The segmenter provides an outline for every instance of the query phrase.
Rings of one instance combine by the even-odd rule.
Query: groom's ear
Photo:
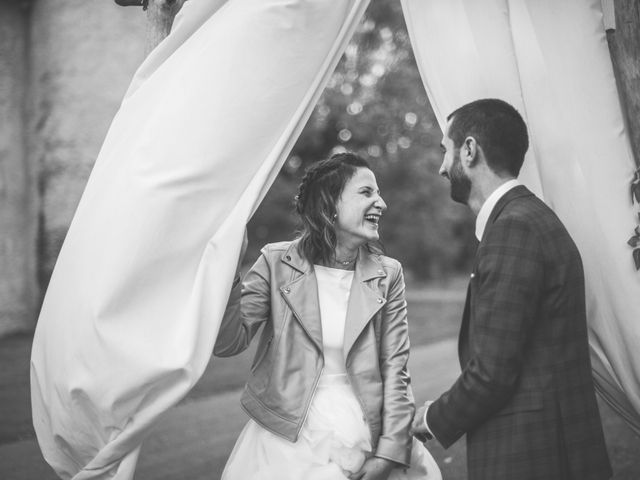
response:
[[[465,164],[468,167],[472,167],[477,163],[478,157],[478,146],[476,141],[473,136],[466,137],[460,150],[460,154],[461,162]]]

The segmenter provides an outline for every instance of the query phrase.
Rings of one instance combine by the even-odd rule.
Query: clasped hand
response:
[[[396,465],[394,462],[380,457],[370,457],[365,461],[360,470],[348,476],[349,480],[387,480],[391,472]]]
[[[425,404],[416,410],[412,424],[410,430],[410,434],[412,435],[421,442],[424,443],[430,438],[430,433],[425,421],[426,413],[427,410],[432,401],[426,401]]]

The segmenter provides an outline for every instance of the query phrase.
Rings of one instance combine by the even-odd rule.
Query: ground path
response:
[[[188,401],[173,408],[154,430],[144,446],[140,458],[136,480],[218,480],[226,459],[247,418],[239,406],[240,391],[237,390]],[[418,399],[432,398],[447,387],[457,374],[456,342],[451,339],[412,349],[410,366],[414,381],[414,392]],[[35,438],[0,445],[0,480],[57,480],[56,476],[42,459]],[[460,463],[456,457],[464,454],[463,444],[445,453],[434,445],[433,450],[435,456],[444,463],[443,469],[460,470]],[[462,478],[458,474],[446,478]]]
[[[212,359],[202,378],[182,403],[170,410],[144,443],[135,480],[217,480],[236,439],[247,418],[239,406],[240,386],[252,360],[254,345],[249,351],[230,359]],[[411,289],[407,293],[412,347],[410,365],[415,396],[418,401],[436,397],[450,385],[459,371],[458,367],[456,338],[465,298],[466,278],[461,278],[450,284]],[[57,480],[56,476],[42,458],[31,426],[29,398],[29,369],[30,335],[0,339],[0,480]],[[608,406],[599,402],[608,448],[615,474],[612,480],[640,480],[640,440]],[[429,448],[442,470],[445,480],[464,480],[466,476],[464,441],[460,441],[446,452],[435,442],[429,442]]]

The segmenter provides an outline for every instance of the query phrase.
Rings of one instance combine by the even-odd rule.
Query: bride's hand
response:
[[[248,244],[248,236],[246,226],[245,228],[241,245],[241,249],[236,268],[236,270],[232,287],[233,288],[240,284],[241,280],[241,270],[246,252]]]
[[[245,228],[241,245],[241,249],[238,261],[237,268],[237,272],[239,273],[241,269],[241,268],[248,245],[248,235],[246,227]]]
[[[393,462],[384,458],[374,457],[370,457],[365,462],[359,471],[356,472],[349,476],[349,480],[387,480],[388,477],[393,469],[397,465]]]

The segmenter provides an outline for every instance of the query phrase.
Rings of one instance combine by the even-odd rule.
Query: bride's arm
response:
[[[248,347],[252,339],[262,324],[268,320],[270,311],[270,300],[269,267],[265,255],[261,254],[259,258],[246,275],[243,282],[239,282],[239,277],[236,278],[220,327],[214,350],[214,355],[222,357],[232,356],[242,352]]]
[[[374,455],[407,466],[409,465],[412,441],[409,430],[415,409],[412,395],[409,388],[410,379],[407,366],[409,355],[409,343],[407,313],[405,295],[405,286],[401,265],[395,261],[397,268],[396,272],[390,271],[389,286],[387,301],[382,310],[381,326],[380,357],[379,361],[383,384],[382,432]]]

